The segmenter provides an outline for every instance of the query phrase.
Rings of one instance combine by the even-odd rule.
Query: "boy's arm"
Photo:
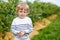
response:
[[[14,34],[16,34],[20,32],[16,30],[16,25],[14,21],[13,21],[11,25],[11,32]]]
[[[33,26],[32,25],[28,25],[30,26],[26,29],[28,30],[23,30],[27,33],[31,33],[33,30]]]
[[[29,21],[30,22],[28,26],[27,30],[24,31],[27,33],[31,33],[33,31],[33,27],[32,20],[30,18]]]
[[[17,31],[15,25],[11,25],[11,31],[14,35],[15,34],[19,33],[19,31]]]

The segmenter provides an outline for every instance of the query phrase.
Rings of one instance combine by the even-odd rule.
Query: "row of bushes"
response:
[[[19,0],[9,0],[9,2],[0,2],[0,32],[4,33],[3,34],[11,30],[10,29],[10,28],[12,20],[17,16],[16,12],[15,11],[16,6]],[[59,7],[53,4],[49,3],[41,3],[36,1],[33,3],[27,2],[30,7],[30,11],[29,18],[30,16],[33,22],[34,22],[39,20],[44,17],[46,17],[54,13],[56,13],[60,10]]]
[[[10,31],[11,21],[12,23],[13,18],[15,18],[17,16],[15,10],[16,5],[19,0],[9,0],[9,2],[0,2],[0,34],[2,32],[4,34],[9,31]]]
[[[59,7],[54,4],[49,3],[39,2],[35,1],[34,3],[28,3],[30,7],[30,15],[33,20],[33,21],[37,21],[41,19],[43,17],[47,17],[54,13],[56,13],[60,10]]]

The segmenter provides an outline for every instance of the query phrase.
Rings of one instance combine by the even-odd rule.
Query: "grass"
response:
[[[49,26],[43,29],[39,30],[39,34],[33,37],[32,40],[60,40],[60,15],[58,15],[56,19],[52,21],[53,22],[49,25],[47,25]]]

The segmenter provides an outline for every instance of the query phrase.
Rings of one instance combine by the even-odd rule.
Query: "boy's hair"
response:
[[[16,11],[18,14],[18,11],[23,9],[26,8],[26,11],[29,11],[29,7],[27,3],[23,2],[22,2],[18,3],[18,5],[16,7]]]

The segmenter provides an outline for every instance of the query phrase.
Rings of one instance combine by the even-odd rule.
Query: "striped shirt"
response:
[[[22,19],[18,17],[16,17],[13,21],[11,25],[11,32],[15,35],[13,36],[17,36],[18,38],[17,33],[19,33],[23,31],[27,32],[26,33],[23,37],[27,37],[25,38],[29,37],[29,34],[33,31],[33,27],[31,19],[28,17],[26,17]]]

